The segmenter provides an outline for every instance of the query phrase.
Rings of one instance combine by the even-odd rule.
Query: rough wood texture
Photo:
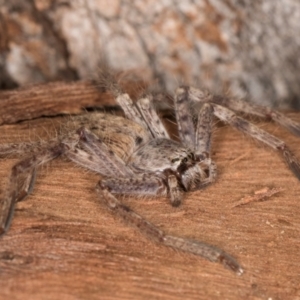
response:
[[[89,82],[74,82],[72,83],[57,82],[53,83],[43,84],[32,86],[27,86],[23,88],[0,92],[0,125],[5,124],[11,124],[23,120],[37,118],[43,116],[52,116],[65,113],[66,114],[77,114],[83,111],[83,108],[88,107],[93,107],[114,104],[113,99],[105,92],[101,93],[95,86]]]
[[[116,106],[116,103],[111,94],[104,89],[98,87],[96,83],[91,81],[84,81],[64,82],[52,82],[44,84],[31,85],[7,91],[0,91],[0,125],[5,124],[11,124],[19,121],[37,118],[43,116],[54,116],[62,114],[78,114],[89,108],[102,108],[106,106]],[[123,81],[121,85],[127,93],[133,97],[139,94],[146,87],[145,83],[140,81],[130,82]]]
[[[299,261],[300,245],[299,241],[300,233],[300,184],[276,153],[246,137],[227,126],[219,126],[215,131],[213,143],[213,157],[218,166],[219,176],[215,184],[203,190],[191,193],[186,198],[182,206],[173,209],[165,198],[147,200],[130,198],[123,200],[135,210],[168,232],[205,241],[220,246],[237,258],[245,269],[245,274],[240,277],[218,265],[188,254],[179,253],[150,241],[115,217],[100,204],[94,191],[99,176],[75,166],[71,163],[58,159],[40,170],[33,194],[18,205],[10,231],[0,239],[0,299],[212,299],[300,299],[300,265]],[[28,121],[15,125],[1,126],[0,137],[2,142],[32,140],[51,134],[60,123],[61,118]],[[299,140],[276,125],[269,123],[259,123],[261,127],[286,140],[291,149],[300,157]],[[243,198],[267,187],[285,189],[261,202],[254,202],[238,207],[232,207]],[[0,176],[3,189],[6,177],[15,159],[1,160]],[[300,121],[300,114],[291,114],[291,118]]]
[[[158,1],[151,0],[141,1],[115,0],[0,0],[0,86],[6,87],[61,79],[72,80],[77,78],[88,79],[96,72],[103,59],[115,70],[134,70],[146,80],[154,78],[170,92],[183,80],[188,83],[196,82],[218,93],[229,90],[237,96],[247,94],[256,102],[275,106],[300,108],[299,98],[300,92],[299,80],[300,58],[299,59],[300,4],[298,0],[275,1],[271,0],[259,1],[240,0]]]

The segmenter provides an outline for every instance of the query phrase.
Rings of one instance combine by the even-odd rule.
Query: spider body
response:
[[[115,156],[115,159],[121,159],[126,170],[116,178],[113,173],[109,178],[110,169],[105,167],[102,162],[101,165],[92,163],[90,168],[96,171],[106,177],[102,183],[106,185],[112,193],[119,194],[129,194],[167,196],[169,194],[172,206],[176,206],[180,205],[183,196],[182,194],[196,188],[207,178],[207,173],[203,168],[204,164],[212,164],[209,159],[206,163],[202,158],[202,167],[200,164],[201,159],[196,157],[192,150],[187,148],[179,142],[170,139],[165,137],[153,137],[142,125],[127,119],[117,116],[100,113],[95,113],[84,116],[74,117],[70,123],[64,130],[70,134],[62,133],[59,139],[69,147],[73,147],[73,151],[81,151],[78,145],[78,138],[86,144],[91,143],[93,138],[107,146],[111,155]],[[140,181],[143,176],[147,178],[140,189]],[[88,154],[93,155],[87,148],[85,154],[81,153],[82,156]],[[70,133],[76,132],[76,128],[80,128],[78,129],[74,139]],[[173,189],[170,190],[169,181],[172,180]],[[130,176],[131,182],[128,182],[128,176]],[[81,164],[76,158],[75,162]],[[122,124],[122,126],[116,126],[116,124]],[[84,161],[81,165],[85,166]],[[136,184],[134,178],[137,180]]]
[[[0,144],[0,154],[4,156],[9,153],[27,153],[26,158],[17,163],[12,169],[8,186],[0,201],[0,234],[6,232],[9,227],[15,204],[29,194],[33,188],[36,171],[39,166],[59,156],[64,156],[75,163],[100,174],[103,178],[99,181],[96,190],[102,203],[117,215],[152,239],[167,246],[201,256],[213,262],[219,262],[239,275],[243,273],[243,269],[236,260],[219,248],[199,241],[169,235],[121,203],[114,195],[119,194],[158,196],[167,196],[173,206],[177,206],[182,202],[183,194],[189,191],[202,188],[214,182],[216,177],[216,167],[210,156],[211,135],[213,115],[234,127],[280,152],[294,174],[300,179],[300,164],[287,147],[284,142],[262,130],[234,113],[241,112],[270,118],[300,136],[300,125],[277,112],[220,96],[216,97],[190,87],[180,87],[176,92],[174,103],[180,141],[172,140],[152,105],[152,95],[144,96],[134,104],[126,93],[122,92],[116,83],[108,76],[109,86],[126,117],[97,113],[87,114],[70,119],[62,129],[58,137],[45,143]],[[190,107],[193,102],[202,102],[202,107],[197,111],[196,124]],[[18,184],[20,178],[24,179],[22,185]]]
[[[137,148],[148,141],[150,137],[148,131],[140,125],[122,116],[99,112],[95,112],[91,113],[88,113],[70,118],[67,123],[62,125],[59,135],[59,140],[65,140],[66,136],[77,135],[76,131],[81,128],[84,128],[94,134],[101,140],[119,157],[124,161],[128,161],[130,157]]]
[[[132,155],[129,160],[128,165],[133,171],[151,173],[161,179],[163,183],[167,181],[167,177],[172,174],[176,177],[177,183],[181,190],[185,192],[190,191],[197,181],[199,183],[207,177],[200,165],[200,160],[196,158],[192,150],[185,147],[180,143],[166,138],[157,138],[149,141],[137,149]],[[172,205],[176,206],[180,205],[181,199],[177,199],[179,200],[171,203]],[[166,189],[168,189],[168,185],[166,183]]]

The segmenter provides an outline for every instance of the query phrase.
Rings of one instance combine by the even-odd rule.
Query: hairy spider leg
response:
[[[113,175],[117,174],[122,177],[129,176],[133,175],[133,173],[117,155],[107,147],[107,146],[103,141],[90,131],[85,128],[81,128],[76,132],[79,134],[80,144],[87,152],[93,154],[92,158],[97,160],[97,163],[94,163],[95,165],[98,164],[101,168],[105,168],[105,172],[98,172],[106,176],[109,174]]]
[[[199,112],[197,117],[196,134],[195,148],[194,152],[196,156],[201,161],[208,166],[208,177],[200,182],[197,186],[197,188],[201,188],[212,183],[216,180],[217,174],[217,167],[215,163],[211,159],[211,139],[213,123],[213,109],[211,105],[204,103]]]
[[[140,113],[138,108],[127,93],[125,93],[116,81],[115,77],[107,70],[105,70],[101,75],[100,82],[99,80],[100,85],[102,85],[110,91],[111,91],[114,96],[116,101],[121,107],[127,119],[129,119],[140,125],[146,129],[147,129],[147,125],[145,121]]]
[[[266,119],[270,119],[274,121],[284,127],[295,135],[300,137],[300,124],[296,122],[285,116],[281,113],[268,107],[261,106],[245,101],[241,99],[231,98],[219,95],[213,95],[209,93],[206,93],[197,88],[190,87],[189,92],[190,96],[193,101],[205,103],[214,103],[227,108],[236,112],[240,112],[249,115],[254,115]]]
[[[153,105],[153,96],[150,94],[146,95],[142,96],[144,97],[139,98],[136,104],[139,109],[140,112],[147,125],[149,130],[154,138],[165,138],[170,139],[169,135],[157,113]]]
[[[15,204],[18,200],[24,199],[32,190],[34,184],[35,172],[36,168],[41,165],[51,160],[52,160],[66,152],[69,149],[63,143],[57,143],[47,148],[42,149],[28,158],[24,159],[13,166],[9,179],[8,187],[0,203],[0,235],[4,234],[8,229],[10,225],[12,218],[14,210]],[[18,185],[18,177],[24,174],[28,176],[25,181],[21,188]]]
[[[24,200],[32,191],[35,184],[37,170],[36,168],[32,168],[28,173],[29,174],[25,175],[25,179],[22,186],[19,191],[19,192],[16,197],[16,202],[18,202]]]
[[[141,115],[137,107],[133,102],[128,94],[123,92],[116,95],[116,100],[117,102],[121,107],[126,117],[131,120],[139,124],[145,128],[146,130],[148,127],[145,121]]]
[[[300,164],[298,160],[292,152],[288,148],[285,143],[285,142],[261,129],[255,125],[246,120],[241,117],[237,116],[234,112],[222,106],[215,104],[211,104],[214,109],[214,114],[220,119],[224,121],[240,131],[245,133],[258,140],[262,142],[275,150],[278,150],[282,155],[289,167],[297,178],[300,180]]]
[[[199,165],[190,170],[190,173],[195,172],[201,173],[201,180],[195,185],[193,189],[200,189],[214,182],[217,175],[217,168],[215,163],[210,159],[211,145],[212,124],[213,114],[213,110],[210,104],[204,104],[199,111],[197,118],[196,131],[194,124],[190,104],[192,103],[189,91],[189,87],[184,86],[177,89],[175,96],[175,110],[178,127],[179,135],[182,142],[187,148],[193,149],[196,158],[199,162]],[[208,174],[204,174],[203,167],[208,169]]]
[[[235,259],[222,250],[214,246],[193,240],[168,235],[163,231],[136,213],[127,206],[124,205],[113,196],[103,181],[100,181],[97,186],[97,190],[104,204],[117,215],[131,225],[137,228],[141,232],[157,242],[166,246],[200,256],[210,261],[221,263],[225,266],[239,275],[243,274],[243,269]]]
[[[201,108],[198,114],[197,120],[196,131],[196,136],[195,147],[194,152],[196,156],[204,155],[206,153],[210,158],[211,148],[211,139],[212,129],[213,113],[213,109],[211,105],[205,103]]]
[[[185,147],[191,149],[195,149],[195,140],[196,142],[194,125],[191,113],[190,112],[190,106],[189,108],[190,100],[188,90],[189,89],[186,85],[182,87],[178,88],[175,94],[175,110],[178,129],[179,136],[182,143]]]

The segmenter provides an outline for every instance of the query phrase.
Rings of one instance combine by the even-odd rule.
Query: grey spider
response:
[[[66,125],[56,139],[43,143],[42,142],[0,145],[0,156],[12,153],[21,154],[28,153],[27,157],[16,164],[12,169],[8,186],[0,202],[0,235],[8,230],[13,214],[15,203],[25,198],[32,191],[37,167],[59,156],[63,155],[72,161],[103,176],[96,188],[99,197],[109,209],[145,234],[161,244],[201,256],[213,262],[219,262],[239,275],[243,273],[243,269],[235,259],[219,248],[199,241],[168,235],[120,202],[113,194],[122,194],[156,196],[168,196],[173,206],[179,206],[185,192],[200,189],[214,182],[216,177],[216,167],[210,156],[210,150],[213,115],[239,130],[261,141],[281,153],[295,175],[300,179],[300,164],[282,141],[235,114],[239,112],[270,118],[300,136],[300,125],[277,112],[240,101],[212,95],[191,87],[183,86],[177,89],[174,99],[175,111],[180,142],[172,140],[152,105],[152,96],[148,95],[141,98],[135,103],[121,90],[113,79],[107,76],[106,83],[115,96],[124,113],[126,118],[97,112],[74,117]],[[203,103],[195,121],[189,107],[194,101]],[[25,177],[23,184],[19,184],[19,177]]]

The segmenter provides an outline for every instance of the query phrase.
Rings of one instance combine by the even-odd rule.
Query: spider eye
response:
[[[181,161],[184,163],[186,163],[188,160],[188,158],[186,157]]]

